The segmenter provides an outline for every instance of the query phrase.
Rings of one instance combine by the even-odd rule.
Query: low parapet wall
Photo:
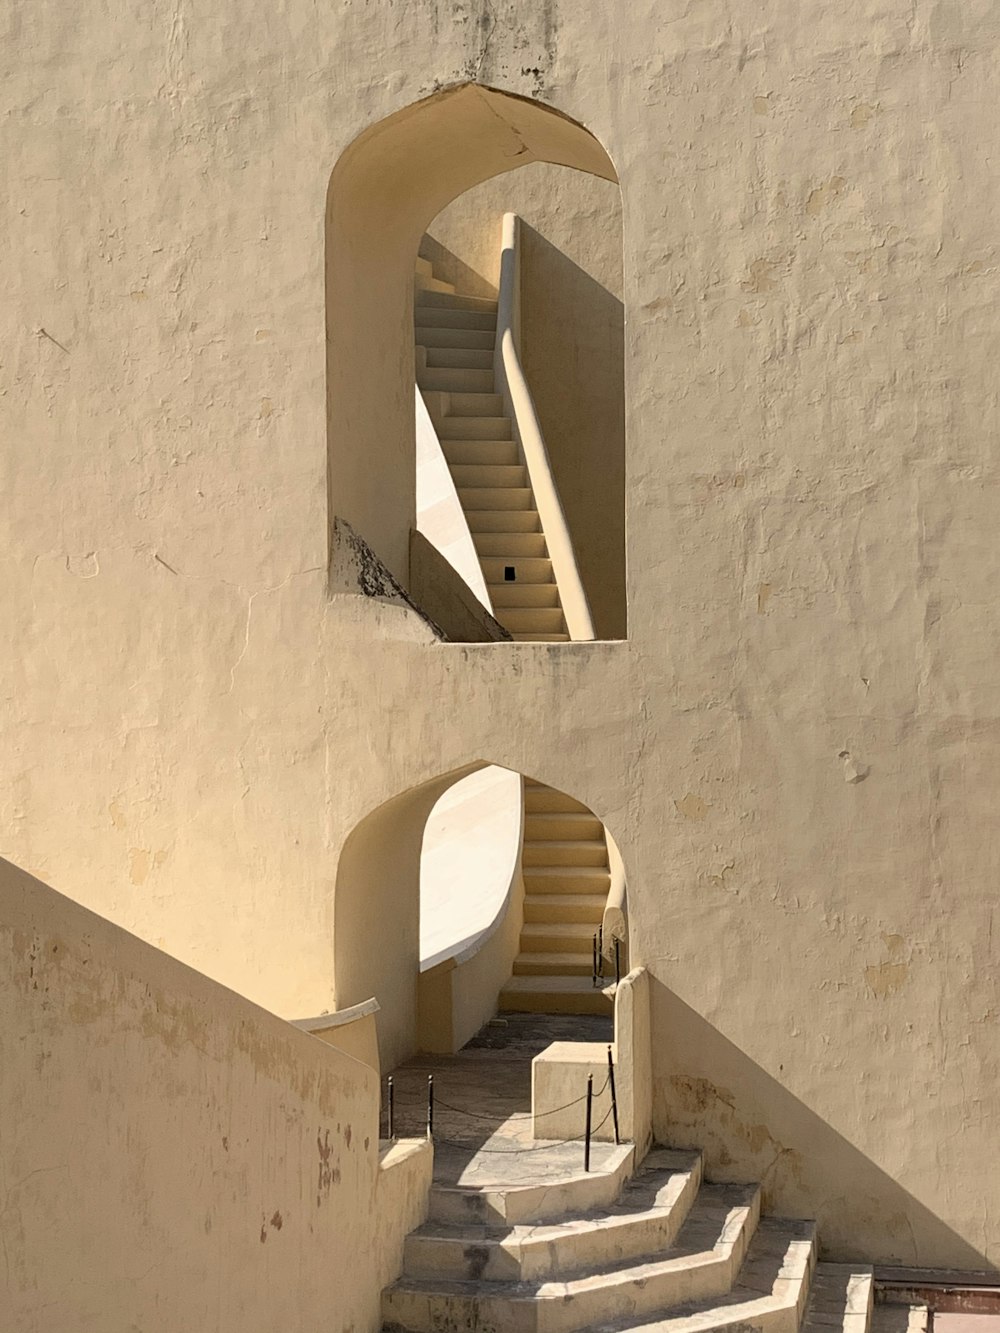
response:
[[[170,1333],[185,1329],[271,1333],[277,1328],[378,1329],[380,1288],[398,1272],[403,1236],[423,1217],[430,1180],[430,1145],[397,1145],[381,1154],[378,1139],[378,1076],[373,1069],[259,1008],[77,905],[6,862],[0,861],[0,1114],[7,1286],[0,1294],[0,1326],[24,1333],[59,1333],[88,1327]]]

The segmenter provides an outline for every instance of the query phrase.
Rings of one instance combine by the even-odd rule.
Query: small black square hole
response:
[[[504,581],[510,582],[511,581],[515,581],[516,577],[516,570],[514,566],[504,566]]]

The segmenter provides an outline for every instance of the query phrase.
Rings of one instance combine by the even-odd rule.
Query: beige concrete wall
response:
[[[994,813],[1000,793],[994,355],[997,310],[994,14],[905,5],[746,8],[501,4],[489,33],[437,3],[251,12],[229,0],[195,11],[74,8],[40,0],[0,54],[11,114],[0,125],[6,173],[3,510],[0,808],[8,855],[99,911],[278,1012],[300,1017],[334,1007],[334,884],[349,831],[390,798],[475,762],[498,762],[575,794],[610,826],[628,870],[633,959],[652,976],[656,1134],[710,1139],[727,1124],[764,1125],[750,1137],[726,1130],[730,1170],[753,1175],[763,1133],[813,1163],[836,1141],[846,1152],[835,1179],[769,1172],[769,1203],[815,1209],[837,1249],[926,1263],[996,1259],[994,1126],[998,1111]],[[323,214],[333,165],[366,127],[451,83],[474,76],[577,118],[605,143],[623,182],[630,635],[629,644],[442,646],[407,608],[356,591],[328,596],[327,520],[354,485],[367,487],[345,519],[372,515],[402,564],[412,505],[412,252],[386,276],[360,266],[352,300],[331,305],[330,356],[369,390],[347,417],[327,407]],[[360,926],[374,949],[413,885],[404,875]],[[494,117],[498,170],[520,151],[510,124]],[[414,172],[450,172],[454,154],[421,156],[416,136]],[[398,176],[384,176],[386,211],[410,198]],[[683,1109],[683,1080],[721,1090]],[[401,237],[412,250],[444,199]]]
[[[401,1146],[392,1157],[379,1161],[377,1076],[373,1070],[268,1014],[85,910],[9,864],[0,861],[0,995],[4,1056],[0,1066],[5,1277],[0,1297],[0,1324],[23,1333],[59,1333],[91,1327],[156,1330],[211,1328],[227,1333],[271,1332],[275,1327],[374,1330],[380,1327],[379,1291],[399,1271],[402,1237],[424,1214],[430,1175],[430,1150]]]
[[[625,572],[624,309],[622,303],[622,217],[620,189],[613,183],[564,167],[538,163],[490,180],[460,196],[432,221],[423,251],[441,275],[465,292],[487,294],[498,282],[501,218],[506,211],[522,217],[520,237],[521,287],[521,359],[538,413],[599,638],[625,638],[627,622]]]

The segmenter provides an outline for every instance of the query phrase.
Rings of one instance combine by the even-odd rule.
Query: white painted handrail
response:
[[[290,1020],[293,1026],[307,1032],[314,1033],[348,1025],[359,1020],[379,1012],[380,1006],[377,1000],[373,997],[357,1004],[338,1011],[304,1019]]]
[[[496,340],[494,354],[495,387],[511,420],[528,473],[570,638],[576,641],[592,641],[595,637],[590,609],[579,571],[566,519],[556,486],[541,428],[519,358],[519,338],[520,294],[518,241],[519,217],[509,212],[503,219]]]
[[[605,834],[610,872],[610,884],[602,921],[602,945],[605,958],[614,957],[614,940],[618,940],[623,944],[627,944],[628,934],[626,880],[623,861],[616,845],[610,834]]]

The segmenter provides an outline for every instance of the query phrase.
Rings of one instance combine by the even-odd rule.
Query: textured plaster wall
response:
[[[227,0],[200,12],[160,4],[93,11],[43,1],[14,7],[3,44],[5,212],[3,527],[1,820],[7,854],[115,920],[281,1013],[319,1013],[334,999],[332,905],[339,849],[359,819],[401,791],[485,759],[573,792],[609,824],[629,871],[634,962],[651,972],[656,1135],[708,1143],[710,1170],[766,1171],[770,1204],[820,1212],[829,1251],[928,1263],[996,1260],[997,993],[993,938],[1000,731],[995,357],[998,181],[993,163],[998,17],[992,6],[895,3],[725,5],[437,3],[248,11]],[[555,106],[586,124],[609,149],[623,186],[630,639],[628,644],[442,646],[407,608],[356,595],[328,597],[323,223],[330,170],[369,124],[459,79],[476,79]],[[368,368],[413,420],[404,306],[385,325],[385,357]],[[387,517],[406,513],[413,469],[373,468]],[[846,1144],[845,1168],[819,1190],[812,1168],[834,1136]],[[354,315],[341,305],[331,325],[331,355],[350,357]],[[330,446],[349,452],[356,427],[333,417]],[[358,918],[377,948],[384,917]]]
[[[0,1090],[0,1184],[4,1197],[0,1324],[23,1333],[63,1333],[67,1330],[209,1328],[244,1333],[285,1328],[378,1329],[380,1288],[398,1273],[403,1236],[420,1220],[429,1184],[431,1148],[400,1148],[380,1164],[378,1138],[378,1078],[374,1071],[259,1009],[52,891],[6,862],[0,862],[0,1006],[4,1019]]]
[[[494,178],[460,196],[432,221],[423,251],[435,264],[435,271],[465,292],[494,292],[499,279],[500,231],[504,212],[517,212],[524,222],[520,232],[522,362],[537,410],[599,638],[624,638],[627,624],[625,552],[624,313],[622,302],[622,216],[620,188],[614,183],[562,166],[540,162]]]

